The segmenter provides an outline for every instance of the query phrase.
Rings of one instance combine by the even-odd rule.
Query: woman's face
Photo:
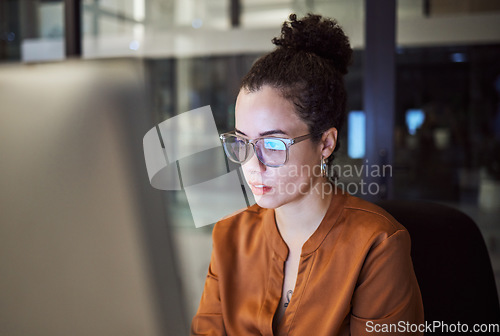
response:
[[[253,151],[251,157],[241,166],[247,183],[253,192],[257,204],[264,208],[277,208],[285,204],[302,200],[311,195],[313,187],[322,179],[320,175],[320,163],[323,147],[322,143],[314,144],[310,138],[290,146],[288,160],[285,165],[276,168],[268,167],[261,163]],[[277,90],[268,86],[264,86],[258,91],[250,93],[242,89],[237,98],[235,110],[235,120],[236,134],[245,136],[252,139],[264,136],[272,136],[286,138],[295,138],[309,133],[308,126],[295,114],[293,103],[282,97]]]

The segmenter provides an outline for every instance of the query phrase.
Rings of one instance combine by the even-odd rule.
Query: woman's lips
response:
[[[271,191],[272,187],[260,184],[250,184],[251,189],[253,194],[256,195],[262,195]]]

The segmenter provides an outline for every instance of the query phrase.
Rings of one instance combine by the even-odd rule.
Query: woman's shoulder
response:
[[[217,223],[217,224],[221,225],[225,225],[225,224],[237,221],[239,221],[243,218],[254,217],[261,215],[263,210],[265,210],[255,203],[253,205],[243,208],[237,210],[232,213],[225,216],[220,219]],[[225,223],[223,224],[219,224],[220,223]]]
[[[240,209],[220,219],[214,226],[212,235],[215,239],[223,236],[244,234],[259,229],[262,223],[263,217],[269,209],[265,209],[255,204],[251,206]]]
[[[342,222],[345,224],[344,231],[346,231],[359,239],[364,238],[368,240],[372,240],[375,245],[396,234],[401,234],[409,236],[408,232],[404,226],[400,223],[388,212],[379,206],[373,203],[354,196],[349,196],[344,204],[344,209],[342,218]]]

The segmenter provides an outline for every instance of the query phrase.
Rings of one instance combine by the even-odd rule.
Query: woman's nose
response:
[[[267,166],[265,165],[260,161],[254,148],[251,148],[250,158],[244,163],[245,168],[251,171],[256,171],[261,172],[266,170]]]

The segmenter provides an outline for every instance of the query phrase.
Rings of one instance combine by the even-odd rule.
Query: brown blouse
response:
[[[410,333],[411,329],[424,322],[422,299],[410,256],[410,236],[406,229],[384,210],[373,204],[336,189],[326,215],[317,229],[302,247],[297,278],[292,298],[275,332],[272,325],[273,319],[282,295],[285,262],[288,255],[288,249],[277,228],[273,209],[264,209],[255,204],[246,210],[218,222],[213,229],[213,250],[204,289],[198,310],[191,323],[191,335],[281,335],[315,336],[350,335],[422,335],[423,333]]]

